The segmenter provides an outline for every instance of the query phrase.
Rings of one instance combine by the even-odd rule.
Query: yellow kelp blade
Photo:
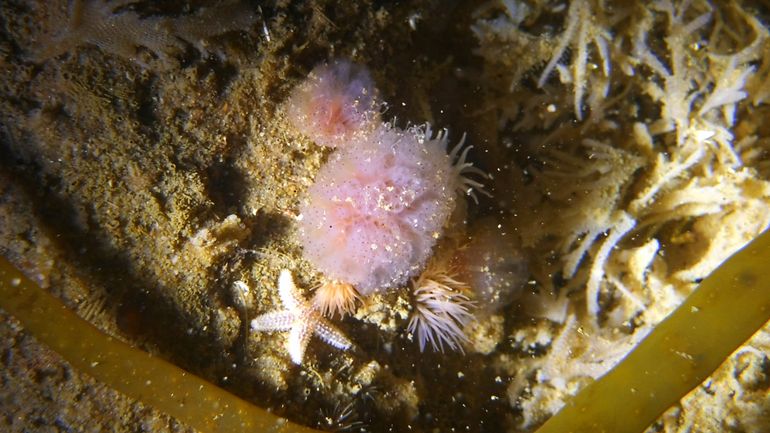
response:
[[[558,433],[577,432],[606,433],[642,432],[666,410],[704,380],[734,351],[770,319],[770,231],[767,231],[726,261],[702,282],[683,304],[655,328],[632,352],[607,374],[585,388],[560,411],[546,422],[536,433]]]
[[[0,256],[0,307],[17,318],[26,331],[58,353],[74,367],[128,396],[168,414],[203,433],[214,432],[245,432],[311,433],[316,431],[287,421],[247,402],[161,359],[157,358],[105,334],[64,306],[62,302],[38,286],[11,265],[4,257]]]

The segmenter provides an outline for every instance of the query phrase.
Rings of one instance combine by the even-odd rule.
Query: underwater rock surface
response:
[[[12,0],[0,3],[4,25],[0,31],[0,252],[79,314],[104,331],[170,361],[282,416],[315,428],[340,431],[533,431],[586,383],[603,374],[688,295],[697,282],[770,223],[770,40],[768,7],[754,1],[558,2],[360,2],[349,6],[330,1],[249,3],[243,2],[58,1],[42,3]],[[317,63],[345,57],[368,67],[386,105],[381,116],[401,128],[428,123],[457,137],[467,131],[468,159],[492,177],[484,186],[492,195],[456,208],[429,258],[459,283],[451,289],[474,303],[462,320],[461,351],[421,349],[408,324],[419,307],[416,284],[440,277],[422,275],[356,303],[353,314],[331,319],[355,344],[344,353],[311,340],[301,366],[295,366],[285,352],[285,333],[250,333],[250,320],[282,306],[275,286],[280,270],[290,269],[306,299],[323,276],[303,255],[298,233],[300,202],[333,153],[292,128],[284,103]],[[20,416],[0,420],[1,429],[14,432],[115,426],[115,431],[188,431],[174,420],[108,390],[72,370],[4,318],[0,336],[3,370],[0,405]],[[767,424],[769,332],[767,326],[702,385],[658,421],[653,431],[678,432],[697,424],[703,431],[751,431]],[[486,244],[492,252],[515,249],[526,265],[466,278],[455,263],[463,250],[482,257]],[[485,220],[484,236],[473,235]]]

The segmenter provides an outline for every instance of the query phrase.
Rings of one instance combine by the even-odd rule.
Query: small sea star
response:
[[[302,362],[306,348],[313,333],[330,345],[342,350],[347,350],[352,346],[352,342],[338,329],[326,319],[306,300],[299,294],[290,271],[283,269],[280,274],[278,282],[278,290],[280,298],[285,310],[270,312],[259,316],[252,320],[250,328],[254,331],[290,331],[287,343],[287,350],[293,362],[298,365]]]

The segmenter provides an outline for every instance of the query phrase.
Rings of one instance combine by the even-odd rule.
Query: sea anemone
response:
[[[443,134],[431,139],[429,129],[414,128],[402,130],[383,124],[364,139],[352,142],[345,148],[335,152],[320,170],[301,207],[300,237],[305,257],[329,278],[346,282],[355,286],[362,295],[401,285],[423,268],[455,205],[453,168],[444,147],[445,141]]]
[[[313,306],[325,316],[332,317],[335,313],[342,317],[347,314],[351,314],[355,309],[356,301],[361,298],[355,288],[350,284],[339,281],[329,281],[324,283],[316,290],[312,299]]]
[[[428,265],[425,270],[417,279],[412,282],[414,301],[414,307],[408,327],[408,331],[417,337],[420,351],[423,351],[428,341],[434,350],[443,352],[445,346],[452,350],[463,351],[462,344],[467,343],[468,339],[464,333],[463,329],[474,317],[470,311],[475,305],[466,294],[469,290],[468,285],[456,279],[452,269],[446,267],[446,262],[439,259],[433,259]]]
[[[297,86],[289,99],[287,110],[289,119],[296,128],[319,145],[331,147],[343,147],[360,135],[367,135],[381,123],[380,112],[380,103],[377,97],[377,90],[367,69],[362,66],[346,60],[337,60],[329,64],[323,64],[314,68],[302,84]]]

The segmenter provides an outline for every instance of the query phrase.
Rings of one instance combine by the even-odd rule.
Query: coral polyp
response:
[[[330,317],[337,315],[341,317],[351,313],[355,310],[356,305],[356,301],[360,299],[360,296],[354,287],[347,283],[339,281],[329,281],[320,285],[316,290],[311,301],[314,307],[325,316]]]
[[[452,269],[445,266],[444,260],[432,260],[421,275],[412,282],[414,302],[414,307],[408,327],[408,331],[417,337],[420,351],[424,351],[425,347],[429,342],[435,351],[444,351],[444,346],[449,349],[462,351],[462,345],[469,340],[462,329],[474,318],[471,311],[475,305],[468,296],[469,289],[468,285],[458,280]]]
[[[353,284],[363,295],[403,284],[422,269],[443,229],[444,225],[455,206],[452,165],[445,151],[443,138],[431,139],[428,130],[416,128],[404,131],[383,124],[367,138],[335,153],[317,175],[315,183],[308,189],[307,199],[301,206],[300,236],[306,258],[328,277]]]
[[[456,189],[459,194],[471,197],[478,204],[478,199],[475,193],[478,192],[491,198],[490,193],[484,189],[484,185],[470,176],[479,177],[483,179],[487,178],[487,174],[482,170],[467,161],[467,155],[473,146],[465,146],[466,134],[463,134],[462,138],[452,149],[449,154],[450,160],[453,161],[454,173],[456,184]],[[437,135],[437,139],[442,140],[447,131],[443,130]]]

